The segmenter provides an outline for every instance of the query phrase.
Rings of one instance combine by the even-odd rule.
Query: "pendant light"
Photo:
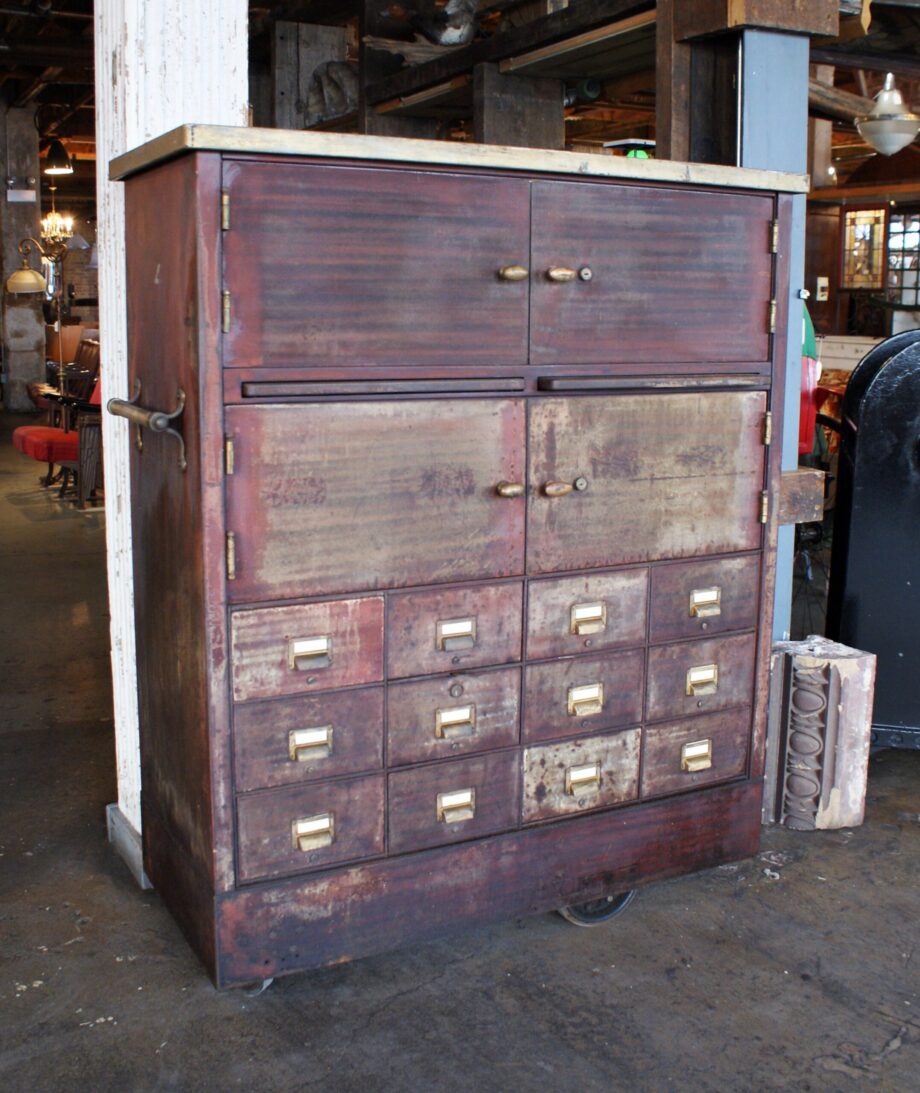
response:
[[[63,144],[59,139],[54,139],[50,145],[46,155],[44,173],[50,175],[72,174],[74,169],[72,162]]]
[[[904,148],[913,141],[920,129],[920,117],[905,108],[902,95],[895,87],[893,73],[886,74],[883,89],[876,96],[876,101],[871,113],[854,118],[856,127],[862,137],[877,151],[883,155],[890,156]]]

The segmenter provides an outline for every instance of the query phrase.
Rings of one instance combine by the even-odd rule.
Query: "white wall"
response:
[[[246,0],[95,0],[95,55],[99,285],[103,399],[129,396],[127,388],[123,184],[107,181],[109,160],[183,123],[246,125],[248,110],[248,13]],[[108,575],[118,787],[118,812],[133,836],[140,832],[140,762],[137,717],[137,666],[135,657],[128,431],[125,421],[103,414]]]

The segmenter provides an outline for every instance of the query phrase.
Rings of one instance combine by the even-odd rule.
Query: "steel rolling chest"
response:
[[[753,854],[758,845],[773,562],[779,424],[791,197],[804,180],[766,172],[394,139],[185,126],[114,162],[113,175],[126,178],[129,351],[133,400],[132,490],[141,722],[145,870],[221,987],[356,957],[474,924],[583,903],[648,882]]]

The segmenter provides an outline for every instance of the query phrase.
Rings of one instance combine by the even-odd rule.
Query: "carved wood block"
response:
[[[773,647],[763,817],[763,823],[779,823],[796,830],[832,829],[859,825],[863,822],[876,664],[876,656],[812,635],[807,640],[776,643]]]

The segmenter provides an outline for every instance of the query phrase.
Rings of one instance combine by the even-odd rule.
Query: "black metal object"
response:
[[[844,398],[833,545],[828,603],[827,635],[848,645],[875,653],[878,659],[872,738],[874,744],[905,748],[920,748],[920,445],[920,331],[909,331],[886,340],[867,354],[853,372]]]

